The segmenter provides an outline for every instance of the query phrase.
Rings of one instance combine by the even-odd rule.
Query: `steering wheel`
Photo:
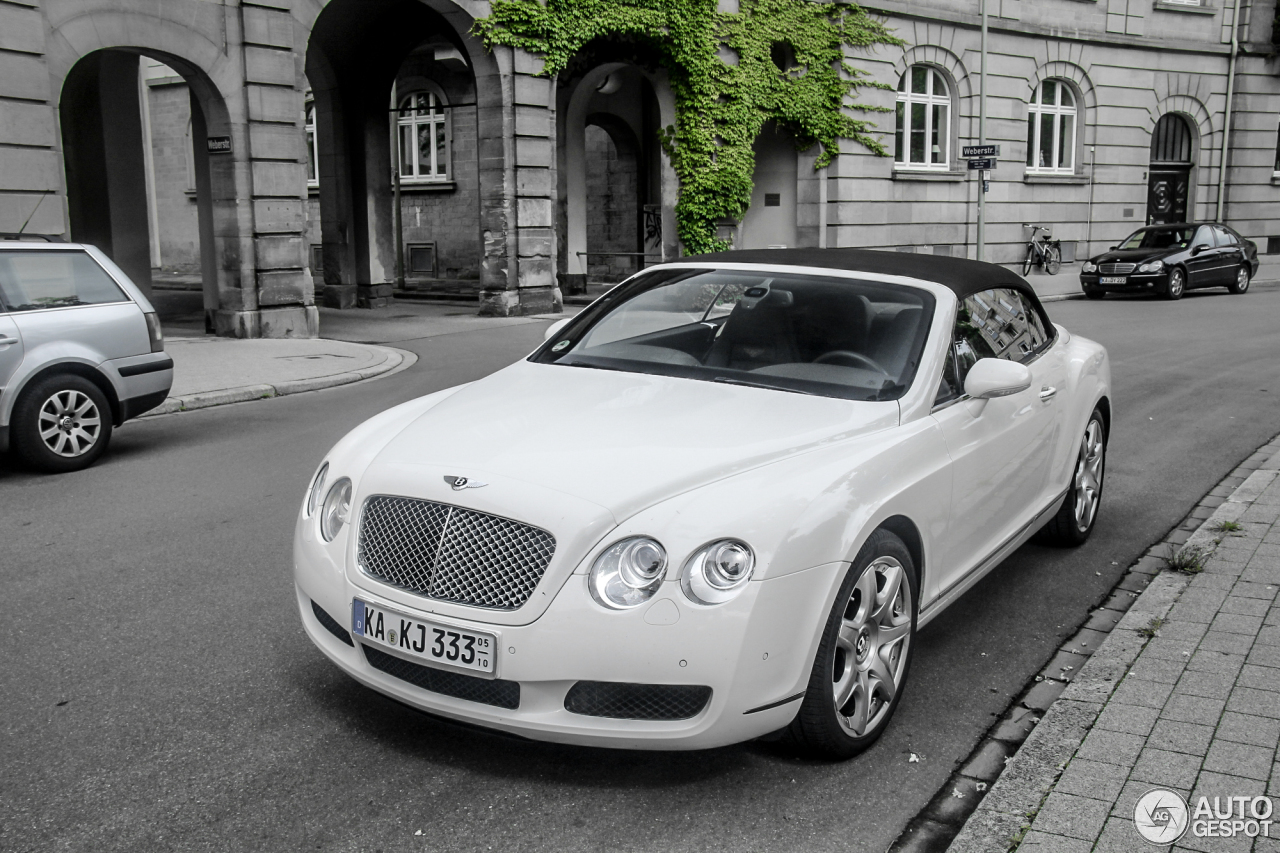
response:
[[[813,363],[818,364],[853,362],[846,366],[861,367],[875,371],[888,376],[888,372],[872,359],[858,352],[847,350],[832,350],[814,359]]]

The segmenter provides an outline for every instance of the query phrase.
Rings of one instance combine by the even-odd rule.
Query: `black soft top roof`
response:
[[[1021,276],[999,265],[961,258],[890,251],[844,248],[828,249],[765,249],[728,251],[681,258],[679,262],[703,264],[732,263],[800,266],[910,277],[932,282],[950,288],[960,300],[976,292],[999,287],[1015,289],[1035,298],[1035,291]]]

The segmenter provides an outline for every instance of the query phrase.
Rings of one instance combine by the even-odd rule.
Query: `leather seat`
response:
[[[877,317],[872,325],[869,355],[891,376],[896,379],[901,376],[918,334],[918,328],[924,313],[920,307],[905,307],[891,317],[883,315]]]
[[[758,300],[742,299],[734,307],[707,356],[706,366],[725,367],[737,370],[750,370],[760,367],[801,361],[789,315],[794,300],[791,292],[774,289]]]

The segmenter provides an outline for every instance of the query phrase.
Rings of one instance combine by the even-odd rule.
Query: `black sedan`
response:
[[[1083,264],[1080,277],[1083,291],[1088,298],[1099,299],[1109,292],[1158,294],[1172,300],[1179,299],[1187,289],[1224,286],[1233,294],[1245,293],[1259,266],[1256,244],[1224,225],[1213,223],[1179,223],[1148,226],[1138,230],[1108,252],[1090,259]]]

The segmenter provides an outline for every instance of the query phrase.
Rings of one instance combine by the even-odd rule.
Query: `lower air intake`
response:
[[[464,700],[512,710],[518,709],[520,702],[520,687],[519,682],[480,678],[419,665],[380,651],[362,643],[361,646],[370,665],[380,671],[428,691]]]
[[[314,615],[323,627],[340,640],[349,646],[353,646],[354,644],[349,633],[321,607],[313,601],[311,603]]]
[[[572,713],[588,716],[640,720],[680,720],[692,718],[702,711],[711,698],[712,688],[705,686],[683,685],[653,685],[607,682],[579,681],[569,691],[565,698],[565,708]]]

